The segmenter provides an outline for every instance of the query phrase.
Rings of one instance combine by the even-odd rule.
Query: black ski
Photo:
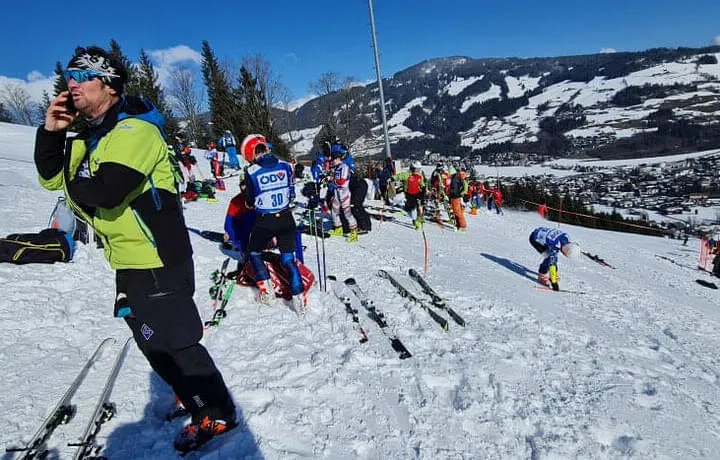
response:
[[[608,267],[612,269],[616,269],[616,267],[611,264],[607,262],[603,259],[598,256],[600,255],[594,255],[583,251],[582,254],[584,255],[595,262],[601,265]]]
[[[30,440],[22,447],[11,447],[6,449],[6,452],[24,452],[24,455],[20,458],[24,460],[35,459],[44,459],[48,456],[47,442],[55,430],[59,425],[66,424],[73,418],[76,412],[76,406],[72,404],[72,398],[94,364],[100,356],[105,346],[115,339],[109,338],[105,338],[100,344],[68,388],[53,410],[46,418],[40,427]]]
[[[392,347],[399,355],[399,359],[406,359],[412,357],[411,353],[407,349],[394,333],[390,334],[386,330],[389,326],[385,319],[384,314],[376,308],[372,300],[368,299],[366,295],[360,288],[354,278],[347,278],[344,282],[359,300],[361,304],[368,312],[371,319],[376,322],[385,336],[389,338]]]
[[[553,292],[568,293],[581,295],[585,295],[587,293],[584,291],[580,291],[561,289],[556,290],[551,287],[543,285],[534,285],[535,288],[542,291]]]
[[[415,280],[422,288],[425,293],[431,297],[432,304],[436,307],[446,311],[451,318],[459,325],[465,327],[467,322],[450,307],[447,304],[446,300],[440,297],[434,290],[417,271],[412,268],[408,272],[409,276]]]
[[[211,303],[214,308],[217,304],[218,300],[223,297],[223,288],[228,275],[227,270],[230,261],[229,257],[224,260],[220,269],[215,271],[211,274],[211,278],[213,282],[209,290],[209,293],[212,301]]]
[[[397,289],[401,296],[406,298],[415,303],[427,312],[435,322],[439,324],[444,331],[447,331],[449,327],[448,321],[434,310],[428,305],[409,291],[392,276],[384,270],[380,270],[376,273],[381,277],[386,279]]]
[[[99,453],[103,446],[97,444],[96,438],[103,424],[111,420],[116,413],[116,407],[114,403],[110,402],[110,396],[114,385],[133,337],[129,337],[117,357],[96,405],[93,415],[89,422],[79,443],[69,443],[68,446],[74,446],[79,447],[74,457],[74,460],[93,458],[97,458]]]
[[[342,293],[337,290],[336,279],[335,275],[329,275],[328,279],[334,282],[332,290],[338,299],[342,302],[345,307],[347,313],[351,315],[352,321],[357,329],[361,336],[360,343],[366,343],[369,339],[367,334],[365,330],[360,323],[357,309],[353,307],[350,297],[346,295],[342,295]]]

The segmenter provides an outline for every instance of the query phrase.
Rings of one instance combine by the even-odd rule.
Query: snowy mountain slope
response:
[[[426,61],[399,72],[384,81],[387,118],[393,120],[390,140],[396,157],[416,156],[427,151],[444,155],[472,155],[493,144],[512,143],[517,151],[557,155],[557,149],[535,144],[545,135],[558,135],[557,131],[540,129],[542,119],[554,118],[573,152],[582,151],[588,153],[634,135],[659,132],[658,122],[650,116],[662,109],[661,117],[703,126],[716,123],[716,114],[720,108],[716,98],[720,92],[720,68],[718,47],[701,49],[659,49],[626,53],[521,59],[517,58],[497,59],[443,58]],[[335,115],[334,123],[346,143],[351,143],[356,156],[368,156],[383,153],[384,147],[377,83],[352,88],[352,94],[341,89],[331,94],[311,100],[296,110],[278,117],[280,130],[314,130],[319,133],[329,106]],[[299,156],[313,153],[307,137],[301,140],[294,134],[292,142],[284,135]],[[687,144],[673,144],[655,148],[645,154],[666,153]]]
[[[326,241],[328,272],[340,279],[353,275],[384,312],[413,357],[401,361],[374,323],[360,314],[371,340],[363,345],[337,298],[314,287],[309,296],[310,313],[299,319],[281,302],[272,308],[257,305],[249,288],[237,288],[223,324],[203,339],[221,369],[249,429],[234,433],[211,458],[435,459],[440,458],[713,458],[720,443],[720,353],[718,292],[700,287],[693,280],[707,277],[692,268],[697,258],[697,243],[684,248],[678,241],[562,226],[586,250],[600,255],[618,268],[612,271],[583,257],[560,260],[561,286],[586,294],[556,293],[535,289],[535,273],[541,257],[526,242],[531,229],[543,223],[537,215],[506,210],[505,215],[468,216],[469,228],[464,235],[426,224],[430,258],[428,281],[469,324],[463,329],[452,322],[445,333],[422,310],[399,297],[389,283],[374,274],[382,267],[413,291],[420,292],[406,274],[409,267],[422,271],[424,252],[421,234],[397,223],[373,221],[374,231],[353,245],[332,237]],[[77,394],[78,413],[72,422],[57,431],[50,444],[60,458],[70,457],[74,450],[64,445],[80,435],[107,371],[128,331],[121,321],[112,318],[114,278],[98,249],[81,245],[72,264],[55,265],[0,266],[3,295],[0,299],[0,357],[5,375],[0,381],[0,445],[13,445],[29,437],[103,337],[117,338]],[[119,412],[99,433],[109,459],[176,459],[171,443],[182,422],[165,423],[161,418],[173,402],[169,389],[153,375],[141,354],[132,348],[112,395]],[[42,190],[37,184],[31,158],[33,130],[0,125],[0,181],[5,198],[0,206],[0,234],[38,230],[45,225],[56,195]],[[192,232],[197,278],[196,301],[204,320],[211,316],[208,300],[209,274],[225,258],[216,245]],[[238,185],[229,179],[229,191],[219,194],[219,203],[187,203],[187,225],[194,230],[221,230],[225,207]],[[307,266],[316,270],[315,240],[305,237]],[[659,258],[655,254],[674,259],[684,267]]]

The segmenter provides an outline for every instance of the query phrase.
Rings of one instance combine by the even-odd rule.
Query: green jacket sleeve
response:
[[[44,129],[44,124],[37,128],[34,152],[34,159],[41,186],[49,190],[59,190],[63,188],[63,183],[64,179],[63,174],[64,152],[66,136],[66,131],[51,132]]]

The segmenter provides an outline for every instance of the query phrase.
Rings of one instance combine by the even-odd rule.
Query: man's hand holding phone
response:
[[[52,132],[67,129],[72,123],[78,115],[77,111],[73,103],[72,96],[69,91],[64,91],[59,94],[51,103],[47,111],[45,121],[45,130]]]

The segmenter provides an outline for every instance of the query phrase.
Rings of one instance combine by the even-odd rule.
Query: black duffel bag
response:
[[[38,233],[22,234],[12,234],[0,240],[0,262],[7,262],[17,264],[67,262],[72,259],[74,247],[74,241],[66,236],[65,232],[55,229],[45,229]]]

